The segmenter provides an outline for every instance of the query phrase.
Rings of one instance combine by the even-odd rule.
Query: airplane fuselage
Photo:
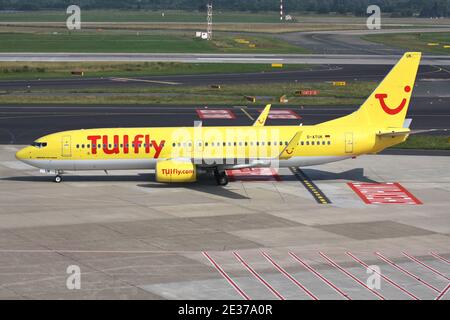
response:
[[[287,145],[297,131],[302,130],[302,135],[297,147],[289,159],[278,159],[280,167],[317,165],[345,159],[364,154],[377,152],[394,144],[401,142],[402,138],[383,140],[376,137],[376,128],[364,127],[340,128],[316,125],[312,126],[221,127],[112,128],[68,131],[48,135],[35,141],[46,145],[38,148],[31,146],[24,148],[18,155],[22,161],[41,169],[74,171],[81,170],[113,170],[136,169],[154,169],[158,161],[166,159],[193,159],[203,166],[221,165],[225,167],[243,167],[258,160],[264,166],[264,161],[276,158]]]

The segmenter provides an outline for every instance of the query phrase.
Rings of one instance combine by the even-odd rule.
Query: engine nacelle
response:
[[[168,160],[165,160],[157,162],[156,167],[156,181],[166,183],[189,182],[195,182],[197,179],[197,172],[196,167],[193,163],[186,161]]]

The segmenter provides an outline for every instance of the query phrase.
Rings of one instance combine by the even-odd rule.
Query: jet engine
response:
[[[196,166],[191,162],[187,161],[167,160],[160,161],[156,163],[156,182],[169,183],[194,182],[197,180],[197,173]]]

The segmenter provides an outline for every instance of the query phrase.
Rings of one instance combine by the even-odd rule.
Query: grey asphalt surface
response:
[[[177,75],[138,77],[128,77],[82,78],[54,79],[4,80],[0,81],[0,92],[9,90],[43,88],[55,89],[60,88],[77,88],[99,86],[115,86],[119,87],[128,86],[151,86],[174,85],[199,85],[220,84],[253,83],[282,82],[306,82],[329,81],[354,81],[358,80],[369,81],[378,81],[384,78],[393,65],[332,65],[328,66],[324,65],[311,70],[273,71],[268,72],[248,73],[210,74]],[[450,71],[446,68],[435,66],[426,66],[422,65],[419,70],[418,80],[433,80],[437,79],[444,80],[450,80]]]
[[[406,289],[400,290],[383,280],[379,292],[388,299],[410,299],[412,292],[421,299],[435,299],[448,282],[449,266],[429,252],[437,252],[448,260],[449,237],[448,208],[449,178],[445,169],[449,164],[449,157],[397,156],[386,155],[370,156],[304,169],[333,203],[328,206],[318,205],[311,195],[287,169],[279,171],[282,182],[232,182],[226,187],[216,187],[208,177],[201,177],[198,184],[168,186],[156,183],[152,172],[75,173],[66,177],[63,185],[49,183],[51,177],[39,175],[36,169],[15,160],[14,155],[21,145],[0,145],[0,264],[0,299],[237,299],[241,298],[201,253],[205,250],[240,288],[254,299],[274,299],[273,294],[234,258],[233,252],[237,252],[270,284],[288,299],[311,299],[279,272],[260,254],[267,251],[272,258],[321,299],[344,299],[289,256],[288,252],[294,252],[353,299],[379,299],[370,292],[329,264],[318,253],[322,251],[365,284],[368,271],[344,253],[350,251],[370,265],[378,265],[385,275]],[[0,144],[27,143],[44,134],[61,130],[97,127],[191,125],[198,118],[194,108],[203,106],[164,106],[6,105],[0,107]],[[418,85],[409,113],[414,118],[413,128],[444,126],[450,123],[449,114],[448,80],[435,81],[431,77]],[[399,182],[422,201],[424,205],[366,205],[348,186],[346,182]],[[358,106],[318,107],[281,107],[295,110],[303,120],[270,120],[267,124],[312,124],[352,112]],[[227,106],[238,116],[233,120],[205,120],[203,125],[245,125],[253,122],[239,107]],[[376,257],[374,251],[381,252],[437,289],[432,290]],[[82,290],[67,290],[67,267],[74,264],[80,266],[82,274]],[[446,276],[439,278],[428,269],[405,258],[401,251],[406,251]],[[255,118],[261,106],[251,106],[245,111]],[[363,69],[358,75],[364,76],[368,69]]]
[[[350,30],[328,31],[302,32],[295,32],[279,35],[279,38],[284,40],[290,43],[307,49],[317,54],[337,54],[388,55],[399,55],[403,54],[404,50],[390,47],[380,43],[371,42],[361,38],[363,36],[381,34],[406,33],[448,32],[450,32],[450,28],[446,27],[444,28],[410,29],[392,29],[370,30]]]
[[[161,105],[24,105],[0,105],[0,144],[26,144],[43,135],[64,130],[112,127],[151,127],[174,126],[191,126],[196,121],[200,120],[195,109],[206,107],[202,105],[192,106]],[[450,102],[450,97],[440,99],[421,97],[415,97],[410,107],[408,116],[413,118],[412,129],[429,129],[436,128],[440,129],[449,128],[450,116],[448,109]],[[359,106],[321,106],[301,107],[275,106],[273,108],[290,109],[298,113],[303,118],[299,120],[269,120],[267,125],[297,125],[301,123],[308,125],[315,124],[349,114]],[[230,125],[234,126],[249,125],[255,122],[241,109],[243,108],[252,118],[256,119],[262,106],[251,106],[247,107],[243,106],[216,106],[210,108],[230,109],[236,114],[236,119],[230,120],[223,119],[203,120],[204,126],[221,125]]]
[[[361,64],[365,65],[369,64],[382,65],[395,63],[402,55],[353,54],[245,54],[196,54],[174,53],[146,53],[142,54],[126,53],[0,53],[0,61],[6,62],[19,61],[35,62],[39,61],[44,62],[77,62],[82,61],[125,62],[173,62],[196,63],[272,63],[295,64]],[[435,65],[450,66],[450,56],[428,55],[424,55],[422,62],[423,65]]]

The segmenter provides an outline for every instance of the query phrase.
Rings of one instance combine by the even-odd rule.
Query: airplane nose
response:
[[[28,153],[27,148],[24,148],[22,149],[17,152],[16,152],[15,156],[17,160],[22,160],[26,158]]]

